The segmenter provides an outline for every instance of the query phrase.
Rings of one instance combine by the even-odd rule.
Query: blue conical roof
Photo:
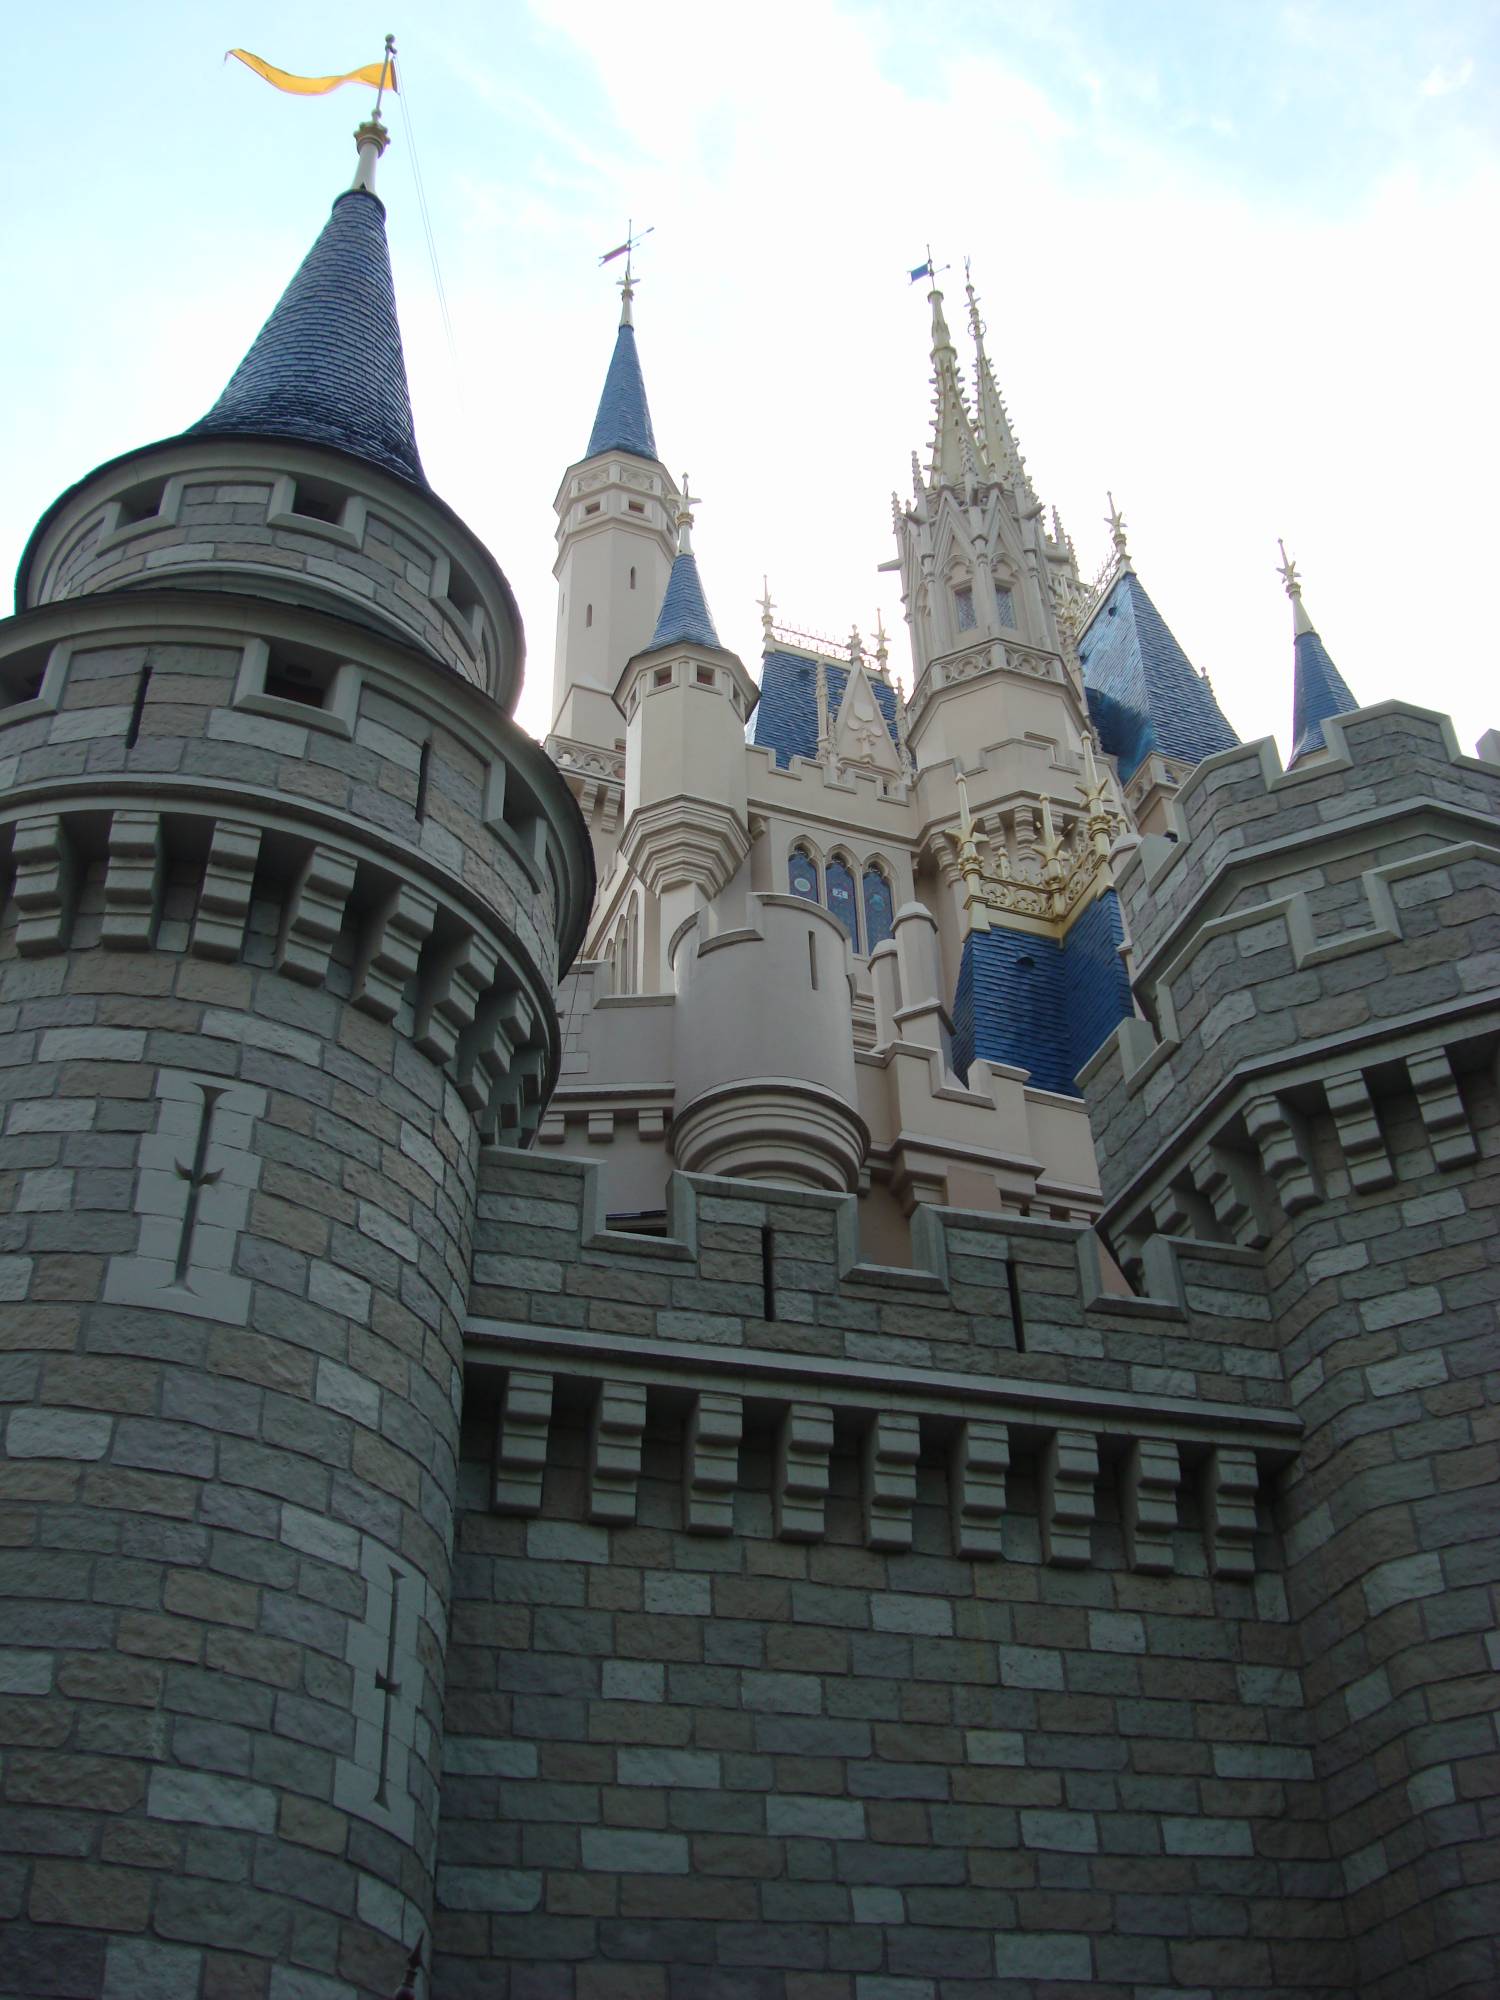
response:
[[[621,323],[585,456],[589,458],[614,448],[650,459],[658,457],[633,326]]]
[[[416,444],[381,201],[365,190],[351,190],[338,197],[325,226],[216,404],[187,434],[278,436],[336,447],[412,483],[426,487]]]
[[[646,651],[672,644],[687,643],[722,649],[704,594],[694,554],[684,549],[675,559],[655,629]]]
[[[1122,570],[1088,627],[1080,647],[1090,711],[1106,751],[1118,758],[1120,779],[1126,782],[1152,751],[1193,764],[1240,741],[1219,708],[1208,681],[1198,673],[1132,570]]]
[[[1325,747],[1323,725],[1329,718],[1353,711],[1359,704],[1329,656],[1317,632],[1311,629],[1297,632],[1294,642],[1294,703],[1292,763],[1313,750]]]

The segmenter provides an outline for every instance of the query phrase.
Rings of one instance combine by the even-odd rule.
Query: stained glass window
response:
[[[817,865],[804,848],[799,847],[791,854],[789,869],[790,888],[793,894],[814,902],[820,901]]]
[[[965,586],[954,591],[954,599],[957,628],[960,632],[974,630],[977,623],[972,588]]]
[[[1009,587],[997,584],[996,591],[999,624],[1006,629],[1016,629],[1016,622],[1012,592]]]
[[[872,868],[865,871],[863,883],[865,922],[868,948],[873,951],[874,946],[893,935],[894,902],[891,886],[879,869]]]
[[[835,857],[828,862],[826,873],[828,907],[842,922],[856,950],[859,942],[855,880],[851,870],[842,859]]]

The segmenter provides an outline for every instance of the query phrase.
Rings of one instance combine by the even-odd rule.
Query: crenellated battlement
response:
[[[103,947],[174,950],[207,960],[258,962],[335,993],[375,1019],[400,1023],[434,1061],[448,1067],[470,1109],[497,1128],[531,1129],[560,1059],[551,991],[585,914],[588,886],[541,756],[480,691],[455,676],[413,670],[412,658],[348,627],[234,598],[162,590],[44,609],[9,625],[0,653],[0,682],[13,698],[0,711],[0,848],[8,854],[16,949],[24,958]]]
[[[1135,946],[1134,991],[1144,1019],[1126,1021],[1083,1072],[1105,1185],[1107,1226],[1133,1238],[1186,1221],[1229,1240],[1261,1243],[1317,1182],[1306,1136],[1309,1118],[1322,1119],[1355,1186],[1380,1144],[1373,1100],[1397,1085],[1414,1090],[1443,1146],[1443,1123],[1463,1124],[1463,1075],[1488,1061],[1500,1030],[1500,960],[1491,931],[1500,902],[1500,844],[1494,834],[1500,767],[1458,755],[1445,719],[1394,704],[1328,724],[1330,757],[1283,774],[1269,743],[1222,755],[1201,766],[1180,797],[1181,845],[1148,840],[1120,874]]]
[[[98,593],[171,586],[252,594],[259,603],[293,602],[368,626],[388,638],[417,646],[510,709],[519,690],[524,650],[516,608],[507,583],[487,550],[444,504],[347,455],[283,441],[192,437],[173,440],[105,465],[62,496],[37,527],[22,563],[17,595],[22,611]]]

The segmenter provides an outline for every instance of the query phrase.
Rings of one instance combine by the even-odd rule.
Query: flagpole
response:
[[[395,48],[395,39],[393,34],[387,34],[385,38],[385,52],[382,64],[381,75],[373,117],[378,121],[380,117],[383,95],[389,73],[392,67]]]

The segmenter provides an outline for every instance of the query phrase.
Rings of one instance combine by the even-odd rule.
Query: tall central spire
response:
[[[932,308],[932,344],[934,424],[931,477],[935,485],[961,486],[979,467],[979,451],[962,384],[957,355],[943,312],[943,295],[935,281],[928,300]]]
[[[427,484],[417,449],[385,228],[385,210],[373,189],[375,162],[389,140],[384,127],[371,119],[356,132],[360,164],[354,186],[337,198],[327,223],[213,408],[188,433],[286,437],[333,446],[421,487]]]

